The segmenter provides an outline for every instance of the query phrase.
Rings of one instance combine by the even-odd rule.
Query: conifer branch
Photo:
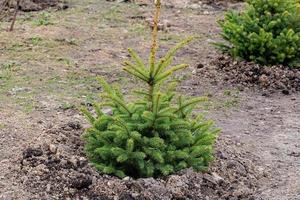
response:
[[[190,106],[192,106],[201,102],[207,101],[207,98],[205,97],[201,97],[197,98],[194,98],[190,100],[185,102],[184,104],[183,102],[175,112],[176,113],[181,112],[186,108]]]
[[[102,94],[103,95],[99,95],[104,98],[110,99],[119,106],[120,106],[126,110],[129,115],[130,115],[132,114],[128,107],[126,106],[124,102],[123,102],[118,98],[112,95]]]
[[[147,74],[143,69],[143,68],[138,67],[127,61],[124,62],[125,69],[124,67],[125,72],[126,70],[130,70],[131,72],[131,69],[137,73],[137,75],[135,74],[133,74],[134,76],[143,77],[143,81],[144,79],[147,83],[149,79],[149,78]]]
[[[91,113],[84,107],[83,107],[81,108],[80,109],[80,110],[86,117],[89,121],[90,123],[94,123],[95,121],[95,119]]]
[[[185,68],[189,66],[186,64],[181,64],[176,66],[175,66],[168,70],[155,77],[155,83],[157,83],[173,74],[174,72]]]
[[[142,60],[138,55],[133,49],[129,48],[128,51],[130,55],[136,63],[140,68],[145,69],[145,66]]]
[[[112,87],[101,77],[97,77],[97,79],[105,92],[112,95],[113,94],[115,93],[112,91],[114,91]]]
[[[169,51],[166,55],[166,56],[160,59],[154,75],[155,77],[160,72],[170,65],[173,58],[176,52],[181,48],[191,42],[194,38],[195,37],[188,37],[188,38],[184,40],[178,44],[173,48],[169,50]]]
[[[149,97],[149,94],[147,92],[143,91],[136,90],[134,91],[133,92],[139,95],[143,95],[144,96]]]
[[[115,123],[123,128],[124,128],[124,129],[126,132],[129,137],[130,135],[130,131],[128,129],[128,127],[127,127],[125,122],[124,122],[120,119],[116,117],[114,118],[112,118]]]
[[[93,106],[95,110],[98,117],[102,116],[104,114],[101,110],[101,108],[99,104],[95,102],[94,104],[93,102]]]
[[[129,73],[130,74],[131,74],[136,77],[146,82],[149,82],[149,80],[139,73],[138,74],[135,70],[134,72],[134,68],[132,68],[124,67],[123,70]]]
[[[153,103],[152,107],[153,105],[152,111],[153,109],[154,116],[156,116],[158,112],[160,105],[160,101],[161,95],[162,94],[158,93],[154,96]]]

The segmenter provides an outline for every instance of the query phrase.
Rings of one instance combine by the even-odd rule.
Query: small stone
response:
[[[118,199],[119,200],[134,200],[135,199],[133,195],[135,193],[131,194],[127,193],[128,192],[124,192],[122,193],[121,193]]]
[[[124,181],[128,181],[132,179],[128,176],[123,178]]]
[[[268,76],[267,76],[264,74],[259,77],[259,82],[262,87],[266,87],[270,84]]]
[[[208,11],[206,10],[202,13],[205,15],[209,15],[212,14]]]
[[[188,7],[191,9],[200,9],[201,7],[201,5],[197,4],[192,4]]]
[[[76,167],[78,166],[78,159],[74,156],[72,156],[69,160],[70,164],[71,162],[73,166]]]
[[[230,160],[227,164],[227,168],[232,169],[238,173],[244,176],[245,174],[246,176],[247,172],[244,166],[245,165],[243,165],[239,162],[234,160]]]
[[[41,156],[43,155],[43,151],[39,148],[28,148],[24,150],[23,153],[23,158],[26,159],[24,158],[29,158],[34,156],[39,157],[37,156]]]
[[[104,108],[106,109],[102,109],[102,112],[107,115],[112,115],[113,113],[112,109],[108,108]]]
[[[163,20],[163,24],[165,28],[165,29],[171,27],[171,25],[170,21],[166,20]]]
[[[108,181],[107,184],[109,187],[113,186],[113,182],[112,181]]]
[[[31,163],[25,159],[22,160],[22,164],[23,166],[27,166]]]
[[[133,198],[138,198],[139,194],[140,193],[133,193],[131,194]]]
[[[205,66],[201,63],[200,63],[198,64],[197,64],[196,68],[199,69],[203,68]]]
[[[221,159],[227,159],[227,156],[222,152],[221,151],[217,151],[216,153],[217,154],[215,155]]]
[[[56,146],[52,144],[50,144],[49,147],[49,151],[54,154],[58,153],[57,152],[57,146]]]
[[[33,172],[35,174],[39,176],[43,176],[42,175],[49,172],[49,170],[46,165],[42,164],[41,164],[37,166]]]
[[[171,175],[168,180],[167,183],[169,185],[173,187],[182,187],[186,186],[186,182],[185,184],[183,177],[176,175]]]
[[[60,3],[57,5],[57,9],[60,10],[65,10],[69,8],[69,5],[65,3]]]
[[[49,184],[47,184],[46,188],[46,192],[48,192],[48,194],[51,190],[51,185]]]
[[[84,166],[88,164],[88,160],[84,157],[79,157],[78,160],[78,162],[80,166]]]
[[[214,171],[212,174],[213,179],[218,183],[220,184],[220,183],[224,182],[224,179],[216,173]]]
[[[75,121],[76,122],[71,121],[70,123],[69,121],[67,125],[71,128],[75,130],[79,130],[83,127],[82,126],[79,122]]]
[[[283,91],[282,89],[282,94],[287,95],[291,94],[290,93],[289,90],[285,89]]]
[[[158,23],[158,30],[167,30],[170,26],[171,28],[171,23],[167,20],[165,20],[163,21]],[[154,27],[154,23],[152,18],[148,18],[147,20],[146,18],[146,21],[149,25],[151,28],[152,30]]]
[[[83,174],[81,174],[73,178],[73,180],[71,180],[71,187],[74,188],[75,188],[79,190],[86,188],[88,188],[92,183],[92,178],[93,177],[89,176]]]

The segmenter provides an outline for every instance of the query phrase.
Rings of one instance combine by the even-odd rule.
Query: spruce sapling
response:
[[[200,98],[186,99],[181,96],[177,97],[174,85],[170,87],[165,91],[162,87],[170,76],[175,72],[185,68],[189,65],[182,64],[171,66],[172,61],[174,56],[177,51],[192,40],[192,38],[187,38],[170,50],[165,56],[158,60],[156,59],[157,45],[157,36],[158,30],[157,26],[161,7],[161,2],[158,0],[155,3],[154,26],[152,36],[152,42],[148,66],[132,48],[128,50],[131,57],[131,61],[124,61],[124,70],[138,79],[145,85],[144,89],[135,91],[136,98],[135,102],[127,103],[120,90],[110,85],[103,79],[99,77],[99,81],[104,91],[101,96],[105,101],[93,104],[97,116],[95,116],[85,108],[82,110],[91,124],[91,128],[88,128],[83,136],[85,143],[85,152],[93,166],[101,172],[107,174],[111,174],[121,177],[129,176],[137,178],[142,177],[157,177],[170,174],[183,169],[191,167],[198,171],[206,170],[213,158],[213,145],[220,129],[215,128],[213,121],[207,121],[200,115],[195,117],[191,114],[195,106],[200,102],[204,101],[205,98]],[[108,106],[113,110],[111,115],[102,112],[102,108]],[[175,98],[177,98],[177,104],[172,103]]]

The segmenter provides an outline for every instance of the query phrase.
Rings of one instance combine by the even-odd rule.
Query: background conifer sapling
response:
[[[175,72],[186,68],[187,64],[171,65],[174,56],[177,51],[193,39],[189,37],[170,50],[165,56],[158,60],[156,59],[157,45],[157,35],[158,31],[157,26],[159,19],[161,4],[160,0],[156,0],[155,5],[154,26],[152,36],[152,43],[148,65],[142,60],[134,50],[129,49],[129,53],[131,57],[131,61],[124,61],[124,70],[138,79],[144,84],[144,88],[140,90],[135,91],[136,98],[135,102],[127,103],[120,90],[110,85],[103,79],[99,78],[101,84],[104,91],[101,96],[105,101],[93,104],[97,116],[95,116],[86,109],[81,109],[91,124],[91,128],[87,129],[83,137],[85,141],[85,151],[90,161],[96,169],[103,173],[115,175],[119,177],[131,176],[136,178],[141,177],[156,177],[169,174],[190,167],[198,171],[206,170],[213,158],[213,150],[212,148],[219,130],[215,127],[213,121],[207,121],[201,116],[194,117],[191,113],[196,104],[204,100],[204,98],[198,98],[188,99],[175,95],[175,88],[173,84],[165,90],[162,87],[170,76]],[[111,115],[102,112],[102,108],[109,106],[113,110]],[[177,104],[171,103],[177,98]]]
[[[300,67],[300,0],[247,0],[247,6],[245,10],[240,13],[234,11],[230,11],[226,14],[225,19],[220,21],[219,23],[222,29],[221,36],[227,41],[215,44],[221,49],[236,58],[241,58],[249,61],[253,61],[260,64],[268,65],[281,64],[296,67]]]

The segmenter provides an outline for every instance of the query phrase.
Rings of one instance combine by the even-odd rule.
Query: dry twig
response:
[[[13,31],[16,19],[19,9],[20,1],[22,0],[17,0],[17,2],[15,8],[13,19],[10,27],[9,31]]]

